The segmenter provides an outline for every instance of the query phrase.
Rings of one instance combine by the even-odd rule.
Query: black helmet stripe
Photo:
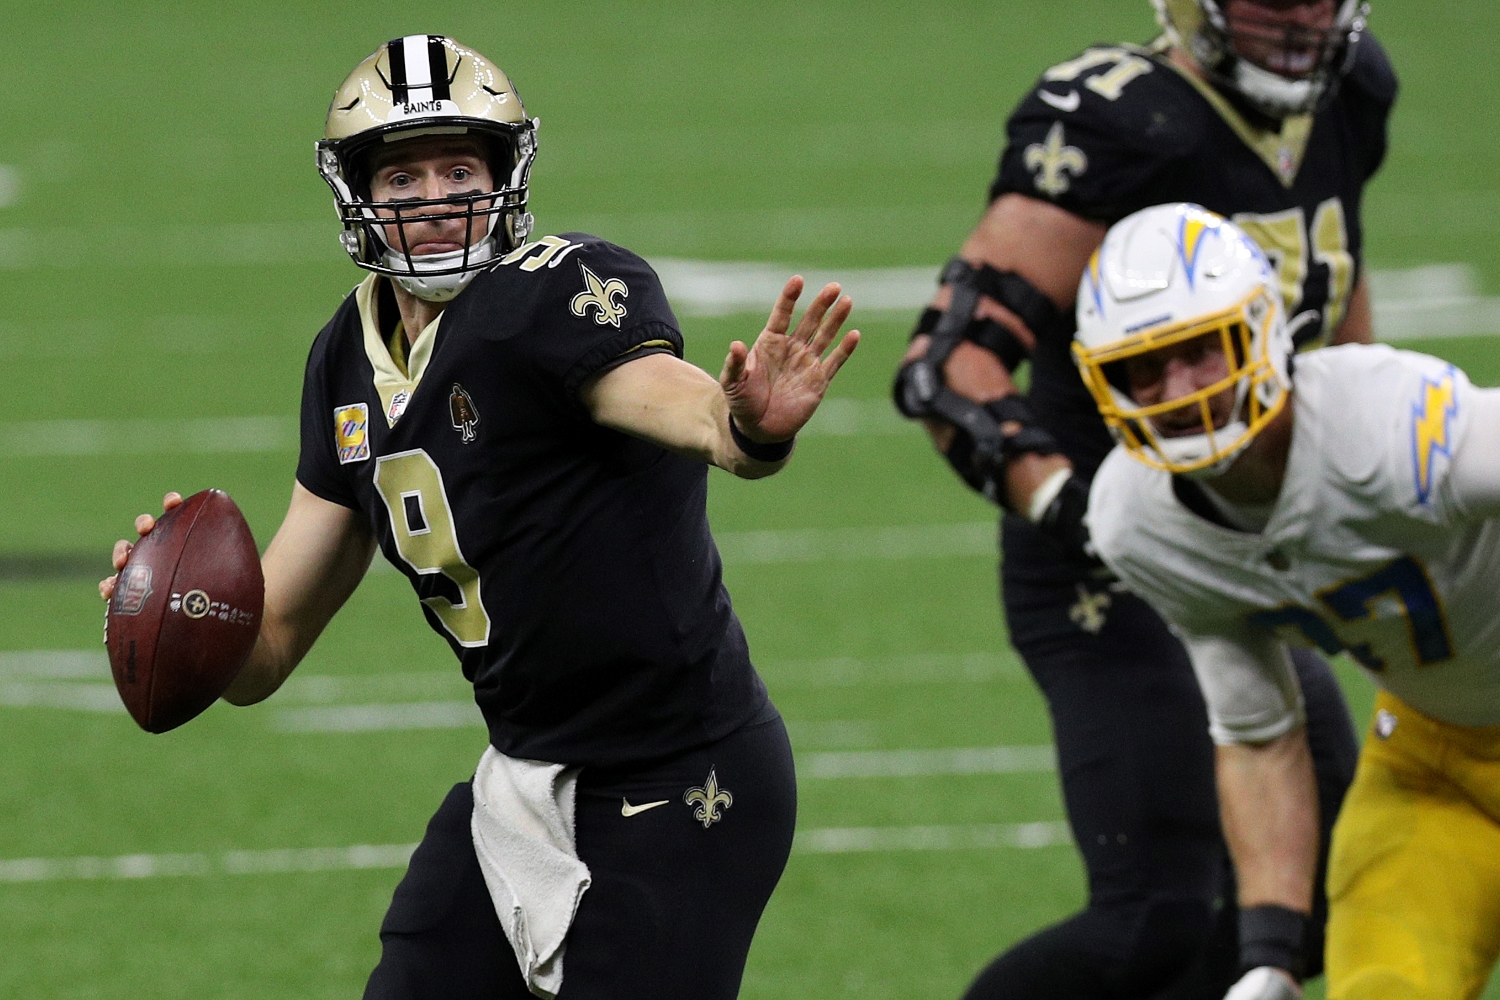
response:
[[[446,63],[446,50],[442,36],[429,35],[427,41],[428,72],[433,100],[450,100],[449,76]]]
[[[408,91],[404,39],[394,39],[387,44],[387,53],[390,72],[390,82],[393,104],[401,104],[408,103]]]
[[[390,41],[387,45],[393,103],[402,104],[450,99],[450,84],[446,61],[446,48],[440,35],[414,35]]]

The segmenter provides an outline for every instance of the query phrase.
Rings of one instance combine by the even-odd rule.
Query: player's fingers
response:
[[[172,491],[164,495],[163,502],[163,511],[169,511],[182,504],[183,498],[179,493]]]
[[[843,338],[823,363],[825,383],[831,380],[856,349],[861,338],[859,330],[851,330]]]
[[[839,297],[820,324],[815,335],[809,345],[812,352],[820,357],[833,341],[848,318],[852,309],[852,300],[848,295]]]
[[[767,331],[784,336],[789,328],[795,305],[804,287],[804,279],[799,275],[794,275],[786,283],[770,313],[766,326]]]
[[[112,564],[117,571],[123,568],[127,560],[132,549],[131,544],[124,540],[118,540],[113,547],[111,559]]]
[[[819,326],[828,310],[839,297],[841,287],[835,282],[824,286],[808,306],[792,338],[803,343],[810,343],[815,336]]]
[[[144,536],[150,533],[154,528],[157,520],[150,514],[141,514],[135,519],[134,524],[135,529],[138,535]]]
[[[116,586],[117,576],[111,576],[100,581],[99,588],[100,597],[107,602],[111,598]]]
[[[734,341],[730,346],[720,378],[721,387],[728,388],[738,383],[743,379],[748,350],[745,344],[740,341]]]

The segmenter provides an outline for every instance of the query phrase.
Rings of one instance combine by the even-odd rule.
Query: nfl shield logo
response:
[[[120,573],[114,596],[114,610],[117,615],[138,615],[152,592],[152,572],[148,565],[128,565]]]

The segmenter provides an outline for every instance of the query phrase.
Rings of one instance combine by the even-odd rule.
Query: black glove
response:
[[[1058,492],[1047,505],[1035,522],[1036,526],[1045,534],[1088,561],[1097,562],[1090,540],[1086,519],[1089,496],[1089,484],[1076,474],[1070,474]]]

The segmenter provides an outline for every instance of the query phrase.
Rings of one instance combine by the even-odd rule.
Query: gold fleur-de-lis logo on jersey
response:
[[[1057,121],[1049,132],[1044,143],[1033,143],[1024,150],[1024,164],[1026,169],[1035,173],[1034,183],[1037,190],[1049,196],[1056,197],[1068,191],[1071,185],[1069,172],[1076,178],[1086,172],[1088,165],[1087,156],[1078,148],[1066,144],[1063,124]]]
[[[712,768],[703,786],[691,788],[684,794],[684,803],[694,807],[694,818],[702,823],[705,829],[722,818],[719,812],[720,808],[726,809],[732,806],[733,800],[731,792],[719,788],[715,772]]]
[[[628,297],[628,288],[624,281],[618,278],[603,280],[580,261],[580,269],[587,288],[573,297],[570,306],[571,312],[578,317],[585,317],[591,308],[597,310],[593,321],[600,325],[611,325],[618,328],[626,314],[626,307],[615,301],[616,297],[623,299]]]
[[[1081,584],[1077,584],[1078,601],[1069,608],[1069,618],[1083,630],[1091,634],[1098,634],[1106,623],[1106,612],[1112,604],[1112,599],[1109,593],[1105,592],[1092,593]]]

